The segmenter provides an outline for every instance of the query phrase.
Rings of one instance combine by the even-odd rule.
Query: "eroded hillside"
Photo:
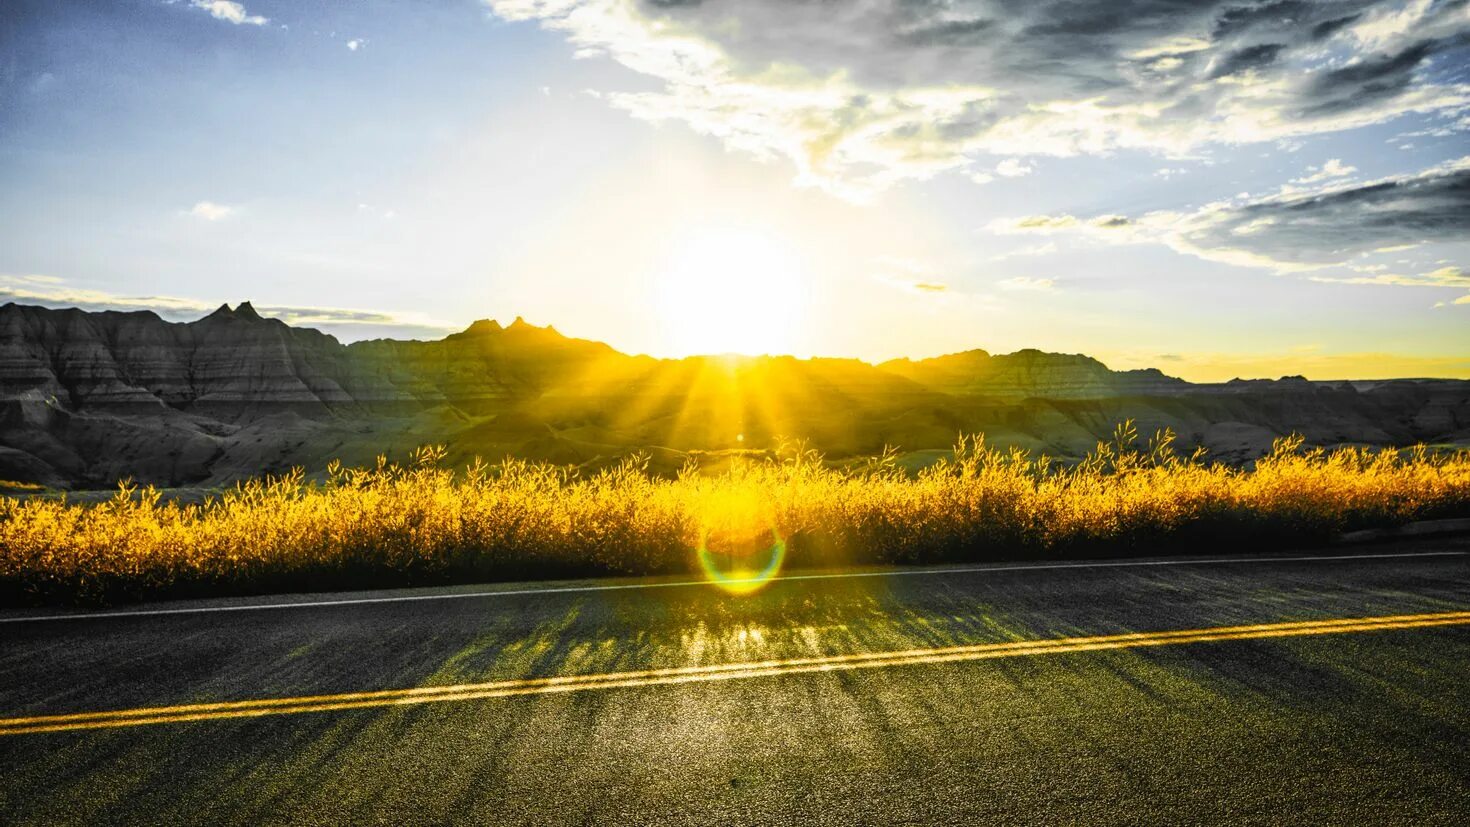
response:
[[[1470,382],[1443,380],[1317,383],[1294,378],[1197,386],[1152,370],[1115,372],[1091,357],[1026,350],[1005,356],[975,350],[927,360],[897,360],[875,365],[848,359],[705,357],[669,360],[623,354],[604,344],[566,337],[551,328],[483,321],[438,341],[376,340],[345,345],[329,335],[260,317],[247,302],[188,323],[167,322],[151,312],[85,312],[8,304],[0,308],[0,478],[63,488],[109,487],[122,476],[166,486],[218,484],[299,465],[315,472],[333,458],[355,464],[431,442],[448,444],[452,461],[510,456],[595,467],[641,448],[657,470],[675,471],[693,451],[770,450],[782,439],[801,439],[836,460],[896,446],[915,462],[951,446],[958,434],[984,432],[991,444],[1014,445],[1064,458],[1080,456],[1124,418],[1136,420],[1142,432],[1171,427],[1184,445],[1202,445],[1227,462],[1248,461],[1268,448],[1272,438],[1299,431],[1313,444],[1463,442],[1470,438]]]

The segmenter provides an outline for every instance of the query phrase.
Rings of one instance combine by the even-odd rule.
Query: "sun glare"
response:
[[[768,236],[748,231],[724,230],[698,233],[677,242],[657,281],[659,318],[668,348],[676,355],[737,353],[745,354],[790,353],[797,345],[808,298],[809,284],[798,259],[789,249]]]

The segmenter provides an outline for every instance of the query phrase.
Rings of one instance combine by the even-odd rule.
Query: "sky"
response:
[[[1062,0],[239,0],[6,0],[0,8],[0,300],[60,307],[151,309],[172,320],[194,319],[223,303],[250,300],[260,312],[342,338],[437,338],[482,318],[524,319],[633,353],[770,352],[880,359],[1027,348],[1091,354],[1115,368],[1153,367],[1195,381],[1302,374],[1311,378],[1470,377],[1470,2],[1463,0],[1096,1]]]

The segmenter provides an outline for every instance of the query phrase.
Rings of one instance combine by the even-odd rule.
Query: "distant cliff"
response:
[[[1025,349],[1012,354],[995,356],[979,349],[918,361],[899,359],[881,363],[878,367],[939,391],[955,395],[972,395],[1005,398],[1079,399],[1134,395],[1169,395],[1188,391],[1192,386],[1182,380],[1167,376],[1155,369],[1126,371],[1113,371],[1091,356],[1047,353],[1033,349]]]
[[[378,340],[344,346],[332,336],[259,316],[247,301],[232,309],[226,306],[193,323],[170,323],[150,312],[84,312],[7,304],[0,308],[0,394],[12,399],[32,390],[74,411],[164,406],[180,410],[207,409],[233,420],[282,406],[346,413],[368,410],[379,404],[486,404],[527,394],[566,379],[569,373],[600,358],[621,356],[605,345],[565,338],[548,328],[537,328],[518,320],[507,329],[486,321],[437,342]]]
[[[698,357],[671,361],[623,354],[602,343],[566,337],[549,327],[483,321],[438,341],[375,340],[344,345],[329,335],[263,318],[246,302],[188,323],[167,322],[151,312],[88,312],[6,304],[0,308],[0,479],[72,488],[110,486],[121,476],[163,485],[212,485],[299,465],[315,471],[336,457],[353,464],[429,442],[447,443],[455,460],[516,456],[595,467],[637,448],[648,451],[659,469],[674,470],[696,449],[769,448],[781,437],[803,439],[836,459],[895,446],[908,452],[947,448],[958,434],[984,431],[993,443],[1012,444],[1061,456],[1079,456],[1123,418],[1136,419],[1143,431],[1170,426],[1185,444],[1203,444],[1228,461],[1249,461],[1274,438],[1296,430],[1318,444],[1470,441],[1470,382],[1439,380],[1315,383],[1298,378],[1196,386],[1153,370],[1113,371],[1091,357],[1026,350],[1003,356],[976,350],[932,359],[871,364],[848,359]]]

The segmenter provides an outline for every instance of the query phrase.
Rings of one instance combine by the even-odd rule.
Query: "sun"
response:
[[[791,353],[801,339],[810,285],[797,256],[785,244],[766,234],[744,230],[721,229],[697,232],[676,242],[656,282],[658,318],[668,348],[679,355],[740,353],[750,355]]]

